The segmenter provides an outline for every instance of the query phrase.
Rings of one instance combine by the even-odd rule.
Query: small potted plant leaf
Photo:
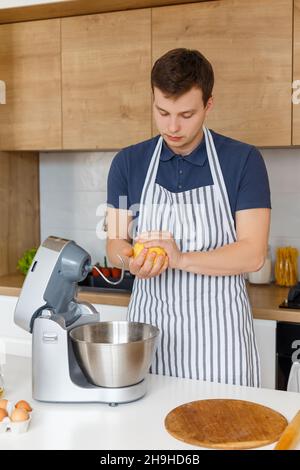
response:
[[[17,265],[17,269],[23,274],[26,275],[31,265],[37,251],[37,248],[32,248],[25,251],[22,256],[18,261]]]

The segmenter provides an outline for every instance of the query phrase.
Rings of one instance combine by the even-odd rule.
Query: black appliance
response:
[[[298,284],[290,288],[287,299],[284,300],[282,304],[279,305],[280,308],[296,309],[300,309],[300,281]]]

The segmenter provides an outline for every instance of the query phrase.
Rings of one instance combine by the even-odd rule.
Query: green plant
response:
[[[18,261],[17,268],[22,274],[26,275],[31,265],[37,250],[36,248],[32,248],[30,249],[25,251],[22,256]]]

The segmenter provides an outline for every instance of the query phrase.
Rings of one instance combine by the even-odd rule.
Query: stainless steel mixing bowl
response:
[[[76,358],[82,370],[90,382],[96,385],[104,387],[123,387],[132,385],[138,383],[143,380],[148,372],[156,350],[159,333],[159,329],[149,324],[135,322],[119,321],[111,321],[109,322],[101,322],[82,325],[71,330],[70,336]]]

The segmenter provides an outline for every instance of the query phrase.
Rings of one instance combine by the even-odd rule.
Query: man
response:
[[[108,232],[107,251],[110,261],[116,265],[120,264],[117,254],[123,255],[127,267],[136,277],[128,310],[129,320],[155,324],[161,331],[160,342],[152,369],[156,373],[241,385],[260,386],[259,358],[254,336],[252,316],[244,280],[243,273],[259,270],[263,266],[267,248],[270,219],[270,194],[267,173],[262,157],[256,148],[209,130],[204,126],[205,118],[212,109],[214,76],[211,65],[201,52],[176,48],[158,59],[152,68],[151,81],[153,93],[153,113],[160,136],[124,149],[113,160],[108,179]],[[132,256],[132,238],[145,244],[145,248],[136,258]],[[136,203],[140,206],[134,233],[129,233]],[[164,247],[166,256],[147,253],[152,246]],[[126,204],[120,204],[121,196],[126,199]]]

